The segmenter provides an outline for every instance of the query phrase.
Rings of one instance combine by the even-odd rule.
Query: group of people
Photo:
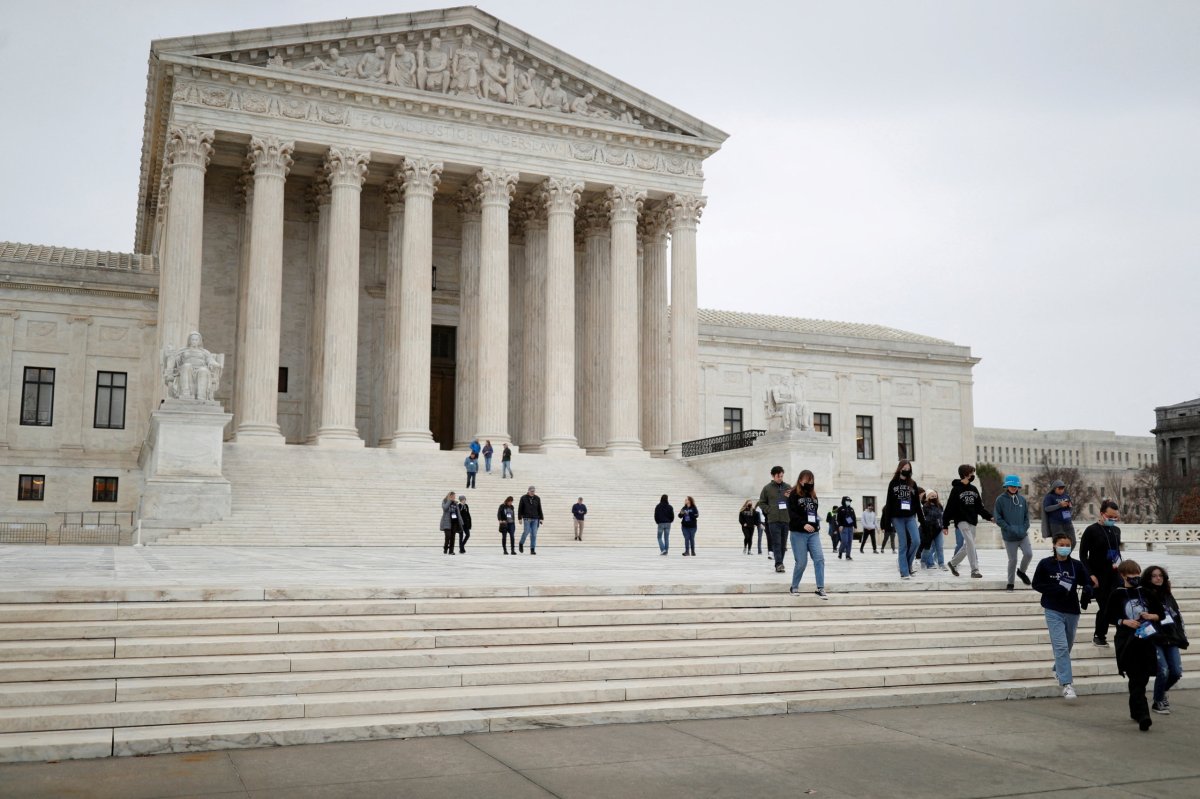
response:
[[[502,550],[504,554],[524,553],[526,541],[530,543],[530,555],[536,555],[537,533],[544,521],[541,499],[536,493],[536,486],[530,486],[515,508],[513,496],[507,496],[497,509],[498,528],[501,535]],[[471,538],[472,519],[465,495],[450,491],[442,501],[442,512],[440,528],[443,534],[443,554],[454,555],[456,551],[463,555],[466,551],[466,543]],[[522,535],[518,543],[515,537],[517,523],[522,524]],[[580,520],[576,534],[578,540],[582,540],[582,520]],[[581,496],[576,507],[583,506]],[[586,515],[586,505],[582,512]]]
[[[489,439],[481,445],[478,439],[473,439],[469,446],[470,450],[464,461],[464,467],[466,471],[466,488],[475,488],[480,458],[484,461],[485,473],[491,474],[494,449]],[[505,442],[501,455],[501,478],[512,478],[513,474],[511,466],[512,454],[510,446]]]

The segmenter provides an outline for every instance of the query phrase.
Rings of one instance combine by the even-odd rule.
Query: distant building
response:
[[[1154,438],[1148,436],[1123,436],[1111,431],[1081,430],[1020,430],[976,427],[974,431],[976,462],[994,464],[1003,474],[1016,473],[1027,481],[1045,466],[1076,468],[1098,498],[1117,498],[1128,521],[1151,520],[1151,508],[1138,493],[1136,478],[1141,468],[1159,462]],[[1098,514],[1099,507],[1094,503],[1080,510],[1085,517]],[[1200,456],[1200,445],[1193,450]]]
[[[1155,408],[1156,425],[1152,432],[1155,437],[1159,461],[1173,469],[1178,476],[1185,478],[1200,477],[1200,398],[1176,404]]]

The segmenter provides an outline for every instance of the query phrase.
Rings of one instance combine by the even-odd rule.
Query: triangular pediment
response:
[[[721,131],[471,6],[441,10],[317,23],[156,41],[151,48],[155,54],[197,57],[268,70],[300,82],[308,78],[347,83],[363,90],[394,92],[429,99],[446,98],[506,109],[510,112],[560,116],[578,124],[613,125],[643,135],[656,133],[695,138],[715,148],[727,137]]]

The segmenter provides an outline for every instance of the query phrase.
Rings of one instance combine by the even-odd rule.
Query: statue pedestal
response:
[[[169,399],[151,414],[150,431],[139,458],[145,479],[140,512],[144,541],[152,541],[158,532],[189,527],[223,518],[231,511],[231,486],[222,474],[223,432],[231,417],[218,402]]]
[[[756,439],[753,445],[745,448],[687,458],[685,462],[728,490],[749,499],[757,499],[762,488],[770,479],[770,469],[776,465],[784,467],[784,479],[790,484],[794,484],[800,471],[807,469],[813,472],[818,495],[832,488],[836,445],[828,435],[811,431],[788,430],[770,432]]]

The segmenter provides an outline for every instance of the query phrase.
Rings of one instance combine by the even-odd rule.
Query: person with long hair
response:
[[[697,528],[698,510],[692,496],[687,496],[678,515],[681,521],[681,530],[684,540],[684,556],[695,556],[695,537]]]
[[[1140,582],[1142,569],[1136,561],[1124,560],[1118,565],[1117,574],[1123,585],[1114,590],[1107,600],[1106,613],[1109,622],[1117,627],[1114,643],[1118,673],[1128,679],[1130,716],[1144,733],[1153,725],[1146,699],[1145,690],[1150,678],[1157,672],[1156,646],[1153,639],[1161,623],[1163,610],[1152,593],[1144,589]]]
[[[1181,650],[1188,648],[1189,643],[1187,638],[1182,615],[1177,602],[1172,593],[1170,579],[1165,569],[1159,566],[1150,566],[1142,573],[1141,584],[1161,605],[1163,613],[1159,629],[1162,637],[1156,642],[1157,654],[1157,672],[1154,680],[1152,710],[1161,714],[1170,714],[1168,691],[1182,678]]]
[[[794,561],[790,593],[799,594],[799,586],[810,556],[813,562],[816,582],[816,595],[823,599],[828,599],[824,586],[824,555],[821,540],[821,523],[818,511],[818,499],[815,489],[815,479],[811,470],[802,470],[799,475],[796,484],[787,496],[787,508],[789,516],[789,529]]]
[[[926,493],[923,505],[924,520],[921,531],[921,561],[924,568],[931,570],[936,566],[943,571],[947,570],[944,557],[943,540],[943,508],[937,491],[931,490]]]
[[[455,535],[461,533],[462,528],[457,501],[458,492],[450,491],[441,503],[442,511],[440,526],[444,536],[443,554],[455,555]]]
[[[508,496],[498,508],[497,515],[502,541],[502,548],[505,554],[517,554],[515,539],[515,512],[512,496]]]
[[[744,550],[744,554],[750,555],[756,527],[756,514],[754,500],[747,500],[740,509],[738,517],[739,524],[742,530],[744,538],[743,546]]]
[[[913,564],[920,541],[920,527],[921,514],[920,499],[923,492],[912,477],[912,463],[908,460],[903,459],[898,462],[894,475],[887,488],[886,503],[886,510],[895,530],[898,547],[898,565],[901,579],[907,580],[911,578]]]

